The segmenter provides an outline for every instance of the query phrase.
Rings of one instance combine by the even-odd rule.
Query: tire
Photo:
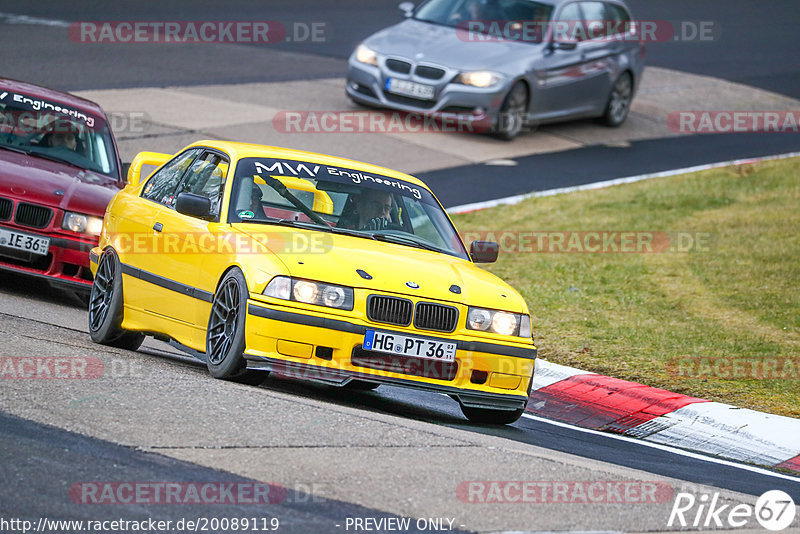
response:
[[[249,293],[245,278],[241,270],[233,267],[225,276],[219,286],[214,297],[206,335],[206,361],[210,374],[216,378],[230,380],[248,384],[257,384],[267,377],[266,373],[252,370],[248,372],[243,354],[245,347],[245,327],[247,300]]]
[[[611,127],[617,127],[624,123],[629,113],[633,97],[633,81],[631,76],[628,72],[624,72],[618,77],[613,86],[604,112],[600,119],[601,123]]]
[[[478,424],[503,425],[514,423],[521,417],[524,412],[524,408],[513,410],[502,410],[483,408],[468,407],[460,403],[462,412],[470,422]]]
[[[344,389],[355,391],[370,391],[378,388],[380,385],[379,383],[364,381],[356,380],[352,380],[344,386]]]
[[[497,123],[494,128],[493,134],[498,138],[509,141],[517,137],[521,132],[525,123],[525,115],[527,111],[528,103],[528,90],[524,83],[518,81],[511,89],[505,98],[497,118]]]
[[[137,350],[145,338],[143,333],[125,331],[121,326],[124,314],[124,301],[121,266],[117,254],[111,249],[107,249],[101,256],[89,299],[89,332],[93,342],[118,348],[130,350]]]

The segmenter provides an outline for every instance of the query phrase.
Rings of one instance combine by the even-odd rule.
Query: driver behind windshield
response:
[[[51,147],[64,147],[77,152],[77,146],[78,142],[76,134],[71,131],[64,131],[62,132],[54,132],[50,133],[45,136],[44,145]]]
[[[360,230],[372,231],[385,229],[390,222],[390,216],[392,208],[392,197],[391,193],[384,192],[369,189],[362,192],[353,198],[353,209],[351,213],[343,216],[338,225],[339,227]]]

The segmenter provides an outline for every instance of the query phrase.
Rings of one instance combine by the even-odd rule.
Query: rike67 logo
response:
[[[795,504],[791,496],[780,490],[772,490],[766,492],[759,497],[754,506],[747,504],[719,504],[719,492],[712,495],[702,494],[698,497],[690,493],[681,492],[676,495],[667,525],[668,526],[715,528],[727,527],[738,528],[747,526],[753,516],[763,528],[772,531],[782,531],[791,525],[796,515]]]

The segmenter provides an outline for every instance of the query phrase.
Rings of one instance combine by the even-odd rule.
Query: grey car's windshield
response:
[[[112,177],[117,178],[117,158],[109,129],[104,120],[63,104],[44,101],[40,99],[14,93],[13,98],[9,97],[0,103],[0,147],[75,166]]]
[[[454,227],[432,194],[425,188],[411,182],[376,174],[330,165],[265,158],[243,158],[237,163],[231,197],[228,222],[239,223],[279,224],[355,236],[440,252],[468,260],[468,255]]]
[[[526,41],[541,42],[554,8],[549,4],[526,0],[429,0],[416,10],[413,18],[423,21],[477,32],[506,34],[512,38],[518,38],[521,28],[526,30]]]

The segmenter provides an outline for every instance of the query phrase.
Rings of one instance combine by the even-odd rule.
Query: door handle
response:
[[[156,222],[153,227],[153,231],[154,230],[157,232],[161,232],[163,229],[163,224],[159,222]]]

